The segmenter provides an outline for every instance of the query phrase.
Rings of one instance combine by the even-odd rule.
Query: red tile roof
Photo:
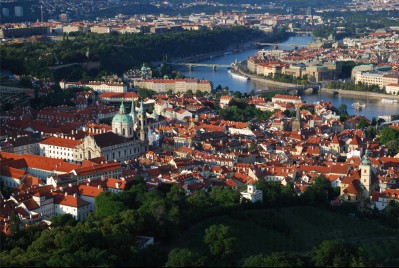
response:
[[[67,195],[59,193],[53,193],[54,198],[54,202],[55,204],[59,204],[65,206],[73,207],[77,208],[85,206],[90,205],[90,203],[78,197],[76,197],[72,195]]]
[[[50,145],[54,146],[70,148],[74,148],[83,142],[80,140],[76,140],[63,138],[57,137],[51,137],[39,143],[43,144]]]

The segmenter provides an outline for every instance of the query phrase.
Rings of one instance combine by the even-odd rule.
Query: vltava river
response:
[[[379,115],[386,115],[399,114],[399,103],[382,103],[380,99],[367,98],[366,93],[364,97],[355,96],[334,95],[325,93],[318,93],[320,94],[304,95],[302,97],[305,102],[310,103],[316,102],[320,100],[329,101],[337,108],[343,103],[347,105],[349,114],[354,114],[363,115],[370,119]],[[187,77],[195,77],[195,78],[208,80],[212,82],[215,89],[219,84],[223,87],[228,86],[230,90],[235,91],[248,92],[252,90],[257,90],[268,89],[268,87],[263,83],[250,80],[247,81],[238,79],[233,77],[227,72],[227,68],[219,68],[215,71],[207,67],[196,67],[191,71],[184,67],[178,69]],[[249,49],[237,53],[229,54],[201,61],[201,63],[226,64],[230,64],[236,61],[242,61],[255,54],[260,49]],[[294,36],[285,41],[280,44],[303,44],[304,48],[310,42],[314,41],[313,37],[305,36]],[[366,107],[361,111],[357,111],[351,107],[353,102],[359,102],[366,103]],[[290,46],[287,46],[281,45],[280,49],[294,49]],[[265,50],[272,49],[272,47],[264,47]]]

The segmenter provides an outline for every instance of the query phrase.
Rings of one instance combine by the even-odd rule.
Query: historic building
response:
[[[141,101],[138,114],[136,115],[134,98],[133,100],[131,112],[128,114],[123,103],[121,105],[118,114],[115,115],[112,121],[112,131],[91,136],[92,135],[86,136],[83,140],[83,142],[76,147],[76,159],[80,162],[89,159],[104,156],[109,161],[117,160],[118,161],[123,161],[136,158],[148,151],[148,135],[146,114],[143,106],[143,102]]]

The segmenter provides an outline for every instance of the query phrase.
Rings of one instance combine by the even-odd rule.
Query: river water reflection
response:
[[[329,101],[338,108],[342,104],[347,104],[349,114],[363,115],[370,119],[379,115],[386,115],[399,114],[399,103],[383,103],[380,99],[372,98],[368,98],[366,95],[353,97],[355,96],[334,95],[326,93],[318,93],[320,94],[303,95],[302,98],[307,103],[313,103],[322,100]],[[250,80],[244,80],[235,78],[228,73],[227,68],[219,68],[215,71],[208,67],[196,67],[191,71],[182,66],[179,70],[187,77],[195,77],[195,78],[208,80],[212,82],[215,89],[219,84],[223,87],[228,86],[230,90],[234,91],[249,92],[252,90],[259,90],[268,89],[269,87],[263,83]],[[248,49],[238,53],[226,54],[225,55],[201,61],[201,63],[226,64],[230,64],[236,61],[242,61],[255,54],[260,49]],[[280,49],[292,49],[291,44],[300,44],[299,48],[304,47],[310,42],[314,41],[313,36],[294,36],[281,43]],[[353,102],[359,102],[366,103],[366,107],[361,111],[357,111],[351,107]],[[264,47],[265,50],[272,49],[272,47]]]

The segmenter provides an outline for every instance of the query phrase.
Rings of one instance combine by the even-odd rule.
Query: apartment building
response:
[[[360,82],[364,84],[371,85],[377,85],[381,88],[379,89],[384,89],[387,85],[394,84],[398,84],[399,82],[399,76],[381,72],[370,72],[360,71],[356,73],[355,82],[356,84]]]
[[[153,90],[157,92],[166,92],[170,90],[175,93],[185,92],[189,90],[195,93],[198,89],[202,92],[210,92],[212,88],[210,82],[206,80],[201,80],[190,78],[184,79],[147,79],[136,81],[134,81],[134,88],[143,88]]]

